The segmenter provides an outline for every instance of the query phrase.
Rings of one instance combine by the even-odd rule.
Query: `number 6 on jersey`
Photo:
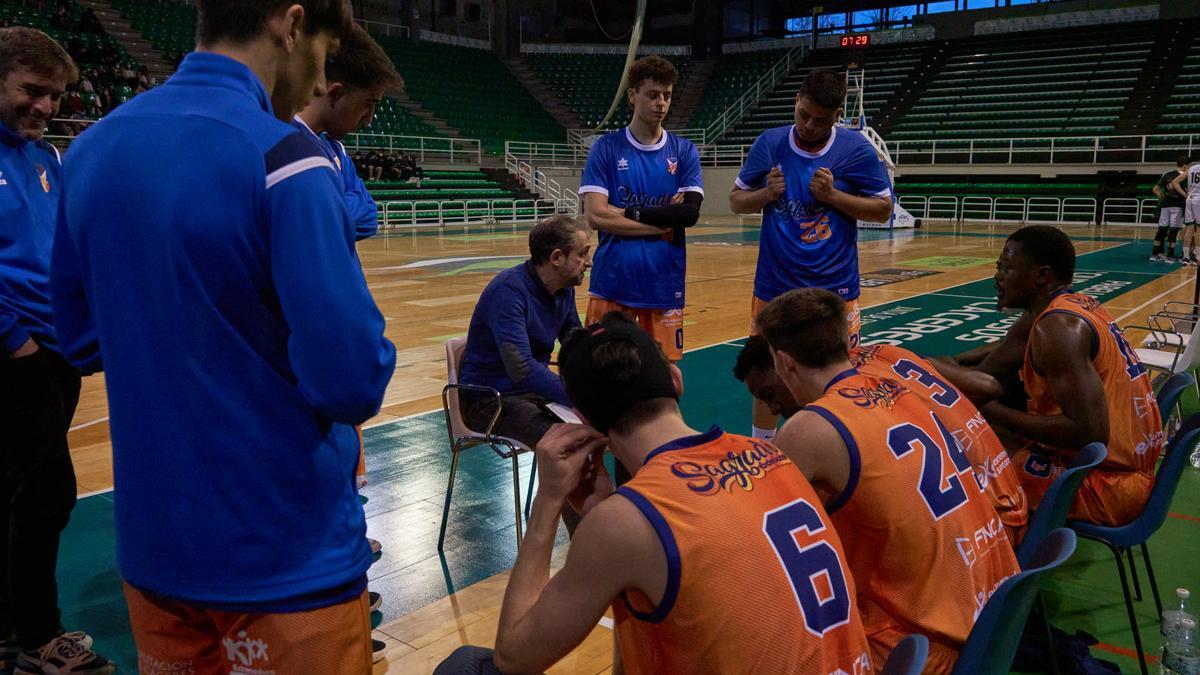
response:
[[[817,536],[826,529],[819,513],[810,503],[801,498],[764,514],[763,528],[788,576],[808,631],[819,637],[829,630],[847,624],[850,618],[851,600],[843,569],[843,563],[834,547]],[[802,547],[795,536],[803,530],[805,539],[812,539],[813,543]]]

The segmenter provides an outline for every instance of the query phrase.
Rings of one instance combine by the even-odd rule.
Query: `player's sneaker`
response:
[[[1155,254],[1151,256],[1150,255],[1149,260],[1151,262],[1162,262],[1164,257],[1159,254]]]
[[[117,668],[106,659],[72,637],[62,634],[37,650],[21,652],[17,660],[15,675],[111,675]]]
[[[382,605],[382,598],[380,594],[369,590],[368,596],[369,602],[369,611],[374,612],[378,611]]]
[[[377,663],[384,659],[386,651],[386,644],[382,641],[376,639],[372,639],[372,659],[373,663]]]
[[[378,540],[368,537],[368,542],[373,556],[376,560],[381,554],[382,550],[382,545]]]

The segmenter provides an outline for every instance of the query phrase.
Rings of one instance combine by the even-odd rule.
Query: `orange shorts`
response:
[[[683,309],[668,310],[628,307],[612,301],[589,296],[585,324],[590,325],[600,321],[608,312],[619,311],[628,314],[655,339],[670,362],[679,362],[683,356]]]
[[[243,673],[287,675],[293,673],[320,673],[324,675],[364,675],[372,672],[371,630],[367,594],[340,604],[316,610],[282,614],[246,614],[200,608],[143,592],[125,583],[124,590],[138,654],[138,671],[143,675],[163,675],[225,673]]]
[[[363,438],[362,426],[356,426],[355,428],[358,436],[360,451],[358,465],[356,471],[356,475],[360,478],[366,477],[365,456],[365,444]]]
[[[858,298],[846,302],[847,310],[848,335],[851,349],[857,348],[859,344],[861,331],[861,311]],[[759,334],[756,319],[759,312],[769,303],[756,296],[752,296],[750,334],[755,335]]]
[[[1069,511],[1068,518],[1114,527],[1128,524],[1139,516],[1147,503],[1154,484],[1154,475],[1133,471],[1107,471],[1099,467],[1089,473],[1080,486],[1078,494]],[[1012,456],[1031,511],[1037,508],[1049,487],[1070,465],[1070,460],[1060,454],[1046,451],[1031,443]]]

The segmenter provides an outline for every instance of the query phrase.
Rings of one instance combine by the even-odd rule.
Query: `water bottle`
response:
[[[1178,628],[1166,644],[1162,659],[1162,673],[1169,675],[1200,675],[1200,647],[1197,643],[1197,626],[1195,618],[1190,616],[1185,616],[1180,620]]]
[[[1198,446],[1192,450],[1190,457],[1190,462],[1193,467],[1200,470],[1200,445],[1196,445]]]
[[[1190,592],[1184,588],[1178,588],[1176,592],[1176,601],[1174,605],[1163,611],[1161,619],[1160,630],[1161,643],[1160,654],[1160,663],[1166,664],[1167,655],[1173,644],[1182,639],[1184,622],[1190,620],[1194,626],[1196,618],[1190,611]],[[1164,665],[1162,670],[1163,674],[1170,672]]]

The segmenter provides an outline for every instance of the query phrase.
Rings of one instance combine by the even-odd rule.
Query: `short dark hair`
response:
[[[534,265],[540,265],[548,261],[555,250],[569,252],[576,241],[576,233],[581,231],[590,233],[590,229],[586,222],[581,219],[569,214],[556,214],[542,220],[532,228],[529,234],[529,248],[532,261]]]
[[[764,337],[775,350],[785,352],[800,364],[812,368],[821,368],[848,357],[849,343],[845,302],[836,294],[823,289],[803,288],[790,291],[774,299],[758,314],[756,321]]]
[[[202,45],[210,45],[223,41],[243,43],[253,40],[261,33],[269,18],[293,5],[300,5],[305,11],[304,29],[309,34],[328,31],[340,36],[347,34],[353,25],[353,17],[350,0],[196,0],[198,19],[196,41]]]
[[[1068,235],[1055,227],[1044,225],[1034,225],[1021,228],[1008,237],[1009,242],[1021,244],[1020,253],[1037,265],[1049,267],[1059,281],[1070,283],[1073,278],[1076,262],[1076,251]]]
[[[741,382],[745,381],[751,370],[757,369],[766,372],[774,369],[774,363],[767,340],[761,335],[751,335],[738,353],[733,371],[735,378]]]
[[[348,88],[364,89],[385,85],[385,91],[397,91],[403,88],[403,81],[390,58],[380,45],[363,29],[354,25],[342,38],[338,54],[327,61],[325,71],[327,84],[339,83]]]
[[[0,28],[0,78],[5,78],[12,72],[19,68],[25,68],[45,76],[53,76],[62,73],[66,75],[68,82],[75,82],[79,76],[79,70],[72,58],[61,44],[42,31],[22,26]]]
[[[800,95],[808,97],[822,107],[833,109],[841,108],[845,104],[846,90],[845,80],[842,75],[831,70],[824,69],[811,71],[800,89]]]
[[[639,59],[633,63],[629,71],[628,86],[635,89],[639,88],[645,80],[649,80],[666,85],[675,85],[678,79],[678,72],[676,68],[670,61],[659,55],[650,55]]]
[[[1177,167],[1182,167],[1186,165],[1191,163],[1191,158],[1186,155],[1181,155],[1177,157],[1176,163]]]

